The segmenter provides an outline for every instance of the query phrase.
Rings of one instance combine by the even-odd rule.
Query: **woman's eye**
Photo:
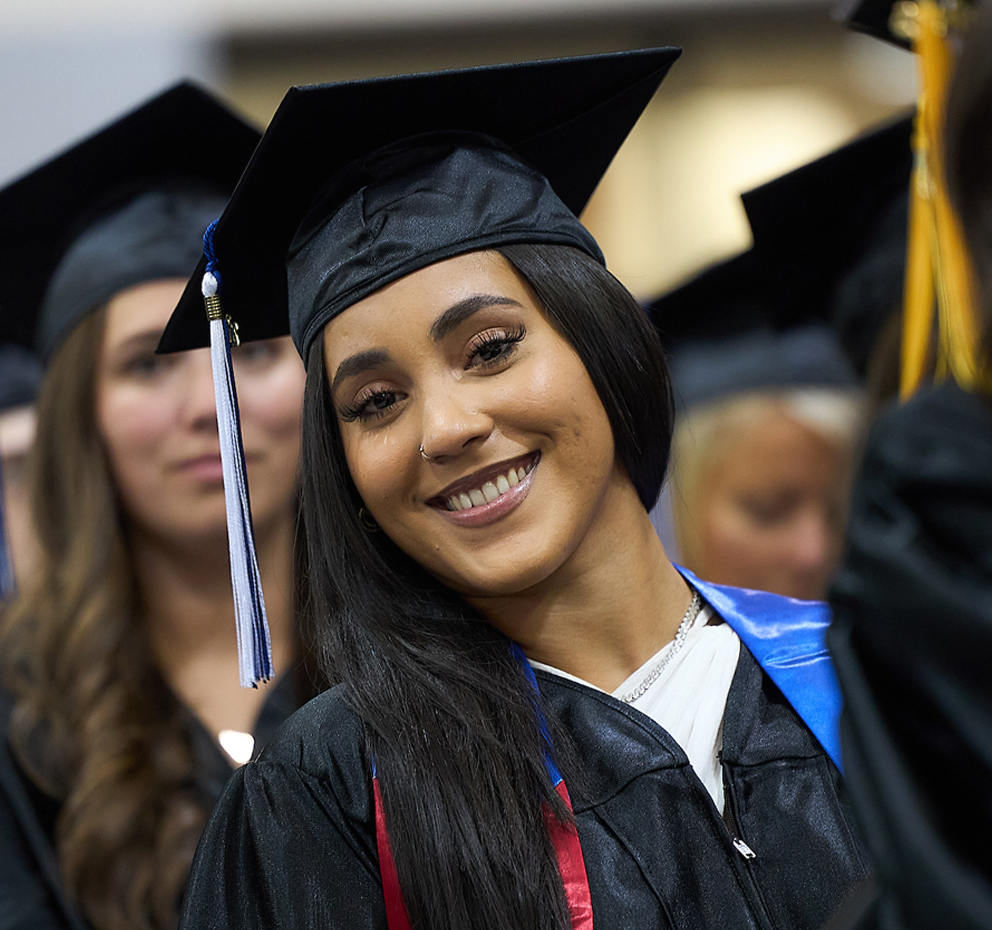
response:
[[[371,392],[360,395],[353,405],[341,408],[340,415],[345,422],[366,421],[385,415],[395,404],[398,400],[397,392],[386,390],[376,390]]]
[[[125,360],[122,366],[123,372],[130,376],[144,379],[153,377],[161,373],[168,367],[169,361],[168,357],[155,355],[154,353],[143,353]]]
[[[270,339],[261,341],[245,343],[232,349],[232,357],[235,363],[262,364],[273,360],[277,354],[277,348]]]
[[[507,360],[513,353],[526,334],[524,328],[521,326],[512,330],[500,329],[494,329],[478,334],[471,342],[468,349],[468,367],[480,367],[484,368],[497,365]]]
[[[754,523],[768,528],[785,523],[792,516],[793,506],[790,501],[745,499],[741,502],[743,509]]]

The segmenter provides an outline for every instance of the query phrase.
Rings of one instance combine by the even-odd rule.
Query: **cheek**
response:
[[[117,473],[127,472],[156,450],[168,431],[173,420],[171,406],[164,392],[119,385],[110,385],[98,390],[96,411],[98,428]]]
[[[362,434],[351,428],[353,424],[347,424],[343,440],[346,460],[355,485],[363,501],[386,522],[395,505],[407,499],[412,493],[412,486],[416,479],[417,461],[410,453],[412,438],[408,439],[389,430]]]
[[[240,378],[238,382],[239,398],[243,429],[247,432],[256,432],[275,438],[295,438],[299,436],[305,375],[299,363],[292,359],[278,365],[269,371]]]

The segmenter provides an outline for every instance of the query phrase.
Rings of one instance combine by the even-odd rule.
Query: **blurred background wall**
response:
[[[822,0],[299,0],[4,0],[0,7],[0,184],[14,178],[32,165],[182,76],[190,76],[210,86],[263,126],[289,85],[430,69],[660,45],[680,45],[686,51],[610,169],[583,218],[603,247],[611,268],[636,295],[647,298],[675,284],[701,266],[747,246],[750,238],[737,194],[830,149],[865,128],[904,109],[916,94],[913,57],[846,31]]]

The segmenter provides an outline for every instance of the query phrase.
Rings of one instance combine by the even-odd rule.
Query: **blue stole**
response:
[[[814,735],[834,763],[841,769],[839,722],[842,700],[838,681],[825,644],[825,634],[831,620],[830,608],[823,602],[798,600],[765,592],[709,583],[701,580],[685,568],[675,566],[718,615],[726,621]]]

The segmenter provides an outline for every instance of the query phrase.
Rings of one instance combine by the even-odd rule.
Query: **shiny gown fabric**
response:
[[[837,618],[828,638],[846,701],[842,723],[844,756],[853,799],[878,866],[880,895],[865,916],[852,915],[837,927],[896,929],[987,930],[992,927],[992,617],[992,399],[948,385],[926,391],[882,417],[872,430],[854,496],[845,559],[830,594]]]
[[[11,748],[8,735],[12,703],[7,695],[0,691],[0,930],[86,930],[90,926],[69,898],[61,880],[55,843],[56,821],[61,808],[59,802],[40,791],[19,766]],[[192,713],[187,714],[187,728],[197,766],[195,774],[196,787],[203,804],[209,809],[219,798],[232,772],[232,766],[214,739]],[[312,689],[286,674],[269,694],[257,720],[254,733],[256,746],[262,746],[301,702],[299,695]]]
[[[557,716],[574,742],[581,774],[568,781],[588,876],[596,929],[675,928],[682,930],[817,930],[869,871],[859,839],[852,830],[840,775],[820,744],[745,647],[732,685],[724,725],[723,771],[728,803],[727,820],[718,811],[675,741],[648,717],[605,694],[546,673],[536,675],[548,710]],[[245,766],[233,777],[203,837],[189,887],[182,926],[188,930],[346,930],[385,930],[387,925],[377,855],[372,784],[361,725],[340,686],[316,698],[289,721],[258,761]],[[747,859],[734,845],[735,834],[755,856]]]

